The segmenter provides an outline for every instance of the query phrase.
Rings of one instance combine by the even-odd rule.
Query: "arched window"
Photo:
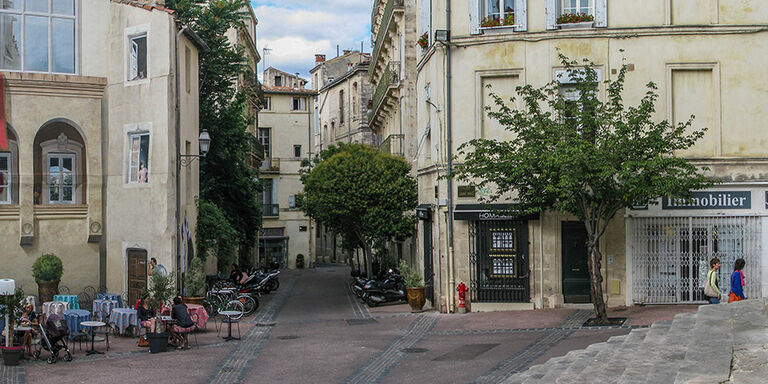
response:
[[[339,93],[339,117],[340,125],[344,124],[344,92],[342,89]]]
[[[19,184],[18,169],[18,145],[17,138],[13,129],[9,126],[7,126],[8,141],[9,145],[8,150],[0,150],[0,204],[18,204],[18,188]]]
[[[75,127],[65,122],[59,121],[54,121],[44,125],[37,133],[34,144],[35,158],[34,170],[35,175],[34,188],[36,204],[84,204],[86,181],[85,143],[83,138]]]

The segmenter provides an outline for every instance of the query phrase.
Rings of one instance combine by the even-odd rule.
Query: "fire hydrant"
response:
[[[467,286],[462,282],[457,286],[457,289],[459,297],[459,301],[458,312],[461,313],[466,313],[467,309],[465,303],[465,299],[466,293],[468,290]]]

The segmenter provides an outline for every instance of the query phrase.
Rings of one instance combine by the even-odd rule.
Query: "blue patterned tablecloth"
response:
[[[98,293],[96,298],[98,299],[105,300],[103,299],[113,300],[117,301],[117,306],[119,307],[123,307],[123,304],[121,295],[112,293]]]
[[[70,332],[69,338],[73,339],[75,333],[79,332],[84,328],[79,324],[84,321],[91,321],[91,316],[90,312],[86,310],[76,309],[69,309],[64,311],[63,317],[66,322]]]
[[[93,301],[93,308],[92,312],[95,319],[99,319],[100,321],[104,321],[104,319],[108,319],[113,309],[119,307],[118,301],[114,300],[106,299],[97,299]]]
[[[77,295],[55,295],[53,298],[54,301],[58,301],[67,302],[69,303],[69,308],[72,309],[80,309],[78,297]]]
[[[120,334],[124,334],[126,329],[130,326],[134,326],[138,330],[139,323],[137,314],[136,310],[128,308],[114,308],[111,313],[109,319],[109,323],[114,324],[119,328]]]

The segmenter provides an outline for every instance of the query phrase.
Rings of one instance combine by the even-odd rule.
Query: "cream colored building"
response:
[[[342,55],[326,61],[324,55],[315,55],[315,66],[310,72],[312,79],[312,89],[318,92],[314,102],[314,111],[315,115],[313,144],[315,155],[330,145],[340,142],[349,143],[361,143],[373,146],[378,145],[377,138],[372,132],[368,123],[372,94],[369,71],[370,55],[356,51],[344,51]],[[314,244],[317,260],[336,262],[346,260],[345,255],[341,248],[341,240],[316,222],[314,230],[316,234]]]
[[[596,64],[601,80],[616,79],[616,72],[625,63],[630,69],[624,94],[627,104],[637,103],[646,91],[645,84],[653,80],[658,86],[657,118],[680,122],[695,114],[695,126],[709,128],[702,140],[681,155],[711,169],[710,174],[724,181],[714,189],[698,192],[692,206],[665,199],[659,205],[629,211],[615,219],[602,241],[604,288],[609,306],[643,303],[698,303],[703,301],[703,281],[711,256],[723,260],[721,283],[726,288],[733,261],[740,256],[747,260],[748,297],[768,296],[768,212],[767,197],[768,131],[760,124],[768,118],[768,109],[764,108],[768,37],[768,2],[753,0],[648,0],[640,2],[597,0],[582,1],[560,0],[533,1],[517,0],[450,2],[450,13],[446,12],[447,0],[418,0],[419,32],[427,34],[430,46],[418,55],[418,123],[414,137],[424,136],[424,145],[418,145],[419,200],[422,205],[419,239],[420,260],[425,270],[435,269],[435,298],[443,311],[453,311],[457,303],[456,287],[461,281],[469,286],[472,310],[555,307],[589,300],[583,228],[574,218],[551,212],[533,217],[502,217],[477,204],[482,192],[448,180],[437,178],[448,170],[448,160],[461,144],[475,138],[514,139],[482,109],[489,104],[487,84],[500,96],[512,96],[516,86],[529,84],[537,87],[556,80],[567,93],[570,83],[557,75],[562,72],[557,50],[573,59],[587,58]],[[594,20],[577,24],[559,24],[562,13],[588,13]],[[509,20],[508,25],[490,26],[489,19]],[[434,41],[437,34],[443,41],[448,30],[449,44]]]
[[[183,32],[170,11],[160,6],[102,0],[54,1],[52,10],[36,10],[45,14],[45,18],[26,16],[33,5],[20,1],[0,11],[5,21],[3,53],[0,69],[7,80],[5,110],[11,141],[10,151],[0,151],[0,169],[6,182],[0,196],[0,240],[4,245],[0,257],[2,276],[15,278],[31,295],[38,291],[30,273],[33,261],[43,253],[54,253],[63,259],[64,274],[60,282],[76,294],[86,286],[103,287],[118,294],[128,290],[135,298],[146,283],[146,262],[153,256],[171,272],[179,267],[176,257],[176,153],[178,136],[183,154],[198,154],[198,61],[199,39],[187,30]],[[195,197],[198,193],[198,171],[196,162],[181,172],[181,217],[187,216],[190,228],[195,229]],[[180,92],[176,93],[178,73]]]
[[[303,189],[299,173],[302,159],[309,158],[311,154],[314,116],[311,108],[316,91],[306,89],[307,81],[299,77],[270,67],[264,73],[264,107],[260,112],[259,116],[257,137],[264,149],[265,158],[260,167],[260,178],[263,190],[260,197],[262,205],[263,227],[259,237],[259,256],[262,261],[272,261],[285,262],[290,269],[296,267],[296,255],[303,254],[305,268],[311,265],[312,246],[311,242],[312,230],[310,221],[296,204],[296,197]]]

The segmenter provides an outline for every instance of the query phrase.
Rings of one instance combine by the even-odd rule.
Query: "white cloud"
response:
[[[259,22],[257,29],[259,49],[269,47],[272,51],[264,57],[267,66],[272,66],[291,73],[299,72],[303,77],[309,77],[308,71],[314,66],[314,54],[324,54],[329,58],[335,57],[337,44],[340,50],[349,49],[359,49],[362,40],[364,51],[370,52],[370,24],[371,0],[292,0],[286,1],[264,0],[253,0],[252,4]]]

